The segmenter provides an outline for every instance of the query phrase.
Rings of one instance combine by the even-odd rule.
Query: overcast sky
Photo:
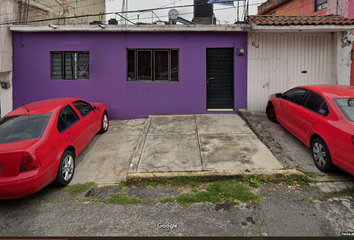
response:
[[[175,6],[179,13],[179,16],[188,20],[192,20],[193,16],[193,7],[183,7],[179,8],[178,6],[184,6],[193,4],[193,0],[127,0],[128,4],[128,11],[159,8],[164,7],[171,7]],[[214,12],[215,16],[220,24],[233,23],[237,20],[237,8],[238,2],[234,1],[234,7],[230,5],[214,4]],[[158,20],[156,16],[151,12],[137,13],[129,13],[127,18],[133,22],[137,21],[139,14],[139,21],[151,23],[152,21],[152,14],[153,16],[153,21]],[[106,13],[115,12],[122,12],[122,4],[123,0],[106,0]],[[249,15],[257,15],[257,6],[264,2],[266,0],[249,0],[249,10]],[[167,17],[169,9],[164,10],[154,10],[154,13],[162,20],[168,21],[168,17]],[[244,9],[245,1],[239,1],[239,20],[242,21],[244,14]],[[114,18],[114,15],[109,15],[106,19]],[[116,20],[120,20],[120,17],[117,16]]]

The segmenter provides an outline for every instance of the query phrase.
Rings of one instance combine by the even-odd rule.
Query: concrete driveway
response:
[[[235,114],[208,114],[204,115],[151,116],[146,119],[139,119],[110,121],[110,127],[107,133],[97,136],[83,152],[79,157],[80,162],[77,166],[75,174],[71,184],[90,182],[94,182],[98,184],[111,184],[126,180],[127,173],[190,171],[247,169],[252,170],[262,170],[279,169],[284,168],[263,143],[258,138],[241,118]]]

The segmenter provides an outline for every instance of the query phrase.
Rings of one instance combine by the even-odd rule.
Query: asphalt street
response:
[[[129,187],[128,195],[146,200],[145,204],[129,205],[108,204],[104,199],[121,190],[117,188],[113,189],[90,190],[78,197],[71,197],[62,192],[48,191],[36,194],[25,199],[0,201],[0,237],[14,237],[53,236],[57,237],[84,236],[339,236],[343,232],[354,232],[354,203],[352,199],[347,197],[335,198],[325,201],[313,200],[322,198],[325,194],[314,187],[302,187],[284,183],[280,184],[264,184],[255,191],[265,198],[262,202],[236,206],[225,204],[197,203],[188,208],[176,203],[160,203],[158,200],[167,195],[176,196],[181,193],[174,188],[166,187],[157,187],[152,189],[136,186]],[[90,201],[93,197],[97,197],[95,201]]]

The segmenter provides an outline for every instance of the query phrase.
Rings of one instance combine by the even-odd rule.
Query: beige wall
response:
[[[22,0],[22,2],[29,2],[28,14],[27,21],[27,25],[36,25],[59,24],[88,24],[94,21],[104,21],[105,18],[104,15],[98,16],[71,18],[68,19],[68,17],[73,17],[92,14],[96,14],[105,13],[105,1],[103,0],[35,0]],[[27,4],[22,5],[22,10],[21,7],[21,1],[17,1],[14,11],[16,14],[18,20],[25,21],[26,17],[25,13]],[[57,19],[48,21],[39,21],[37,20],[51,19],[54,18],[61,18]]]

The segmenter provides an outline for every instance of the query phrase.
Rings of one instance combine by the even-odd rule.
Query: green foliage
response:
[[[67,193],[68,195],[73,196],[78,196],[80,195],[95,185],[95,183],[93,182],[88,182],[90,183],[81,184],[69,185],[62,188],[62,191]]]
[[[112,196],[106,200],[107,203],[112,204],[118,204],[125,205],[129,204],[129,205],[142,203],[142,200],[134,197],[129,198],[127,195],[122,192],[121,192]]]
[[[312,172],[310,172],[304,171],[298,168],[295,170],[297,170],[303,173],[308,176],[313,178],[316,177],[316,174]]]
[[[192,193],[186,193],[179,195],[176,199],[177,202],[187,207],[195,203],[201,202],[222,203],[228,203],[234,205],[238,205],[240,201],[244,202],[251,201],[259,201],[263,198],[258,195],[251,192],[251,188],[245,184],[233,183],[226,181],[217,181],[212,184],[208,185],[204,191],[199,191],[195,193],[191,194]],[[169,198],[163,200],[172,202],[174,199]]]
[[[246,181],[247,184],[252,187],[256,187],[257,188],[261,186],[260,183],[260,178],[253,176],[251,177],[249,177]]]
[[[309,179],[306,177],[301,177],[296,180],[297,184],[299,184],[301,186],[305,186],[309,185]]]
[[[267,184],[273,184],[272,180],[273,181],[269,176],[268,179],[264,179],[263,182]]]
[[[286,181],[286,182],[291,185],[294,184],[294,180],[289,178],[288,178],[284,180]]]
[[[158,183],[154,181],[152,181],[151,183],[150,181],[150,186],[153,187],[159,186],[158,185]]]

